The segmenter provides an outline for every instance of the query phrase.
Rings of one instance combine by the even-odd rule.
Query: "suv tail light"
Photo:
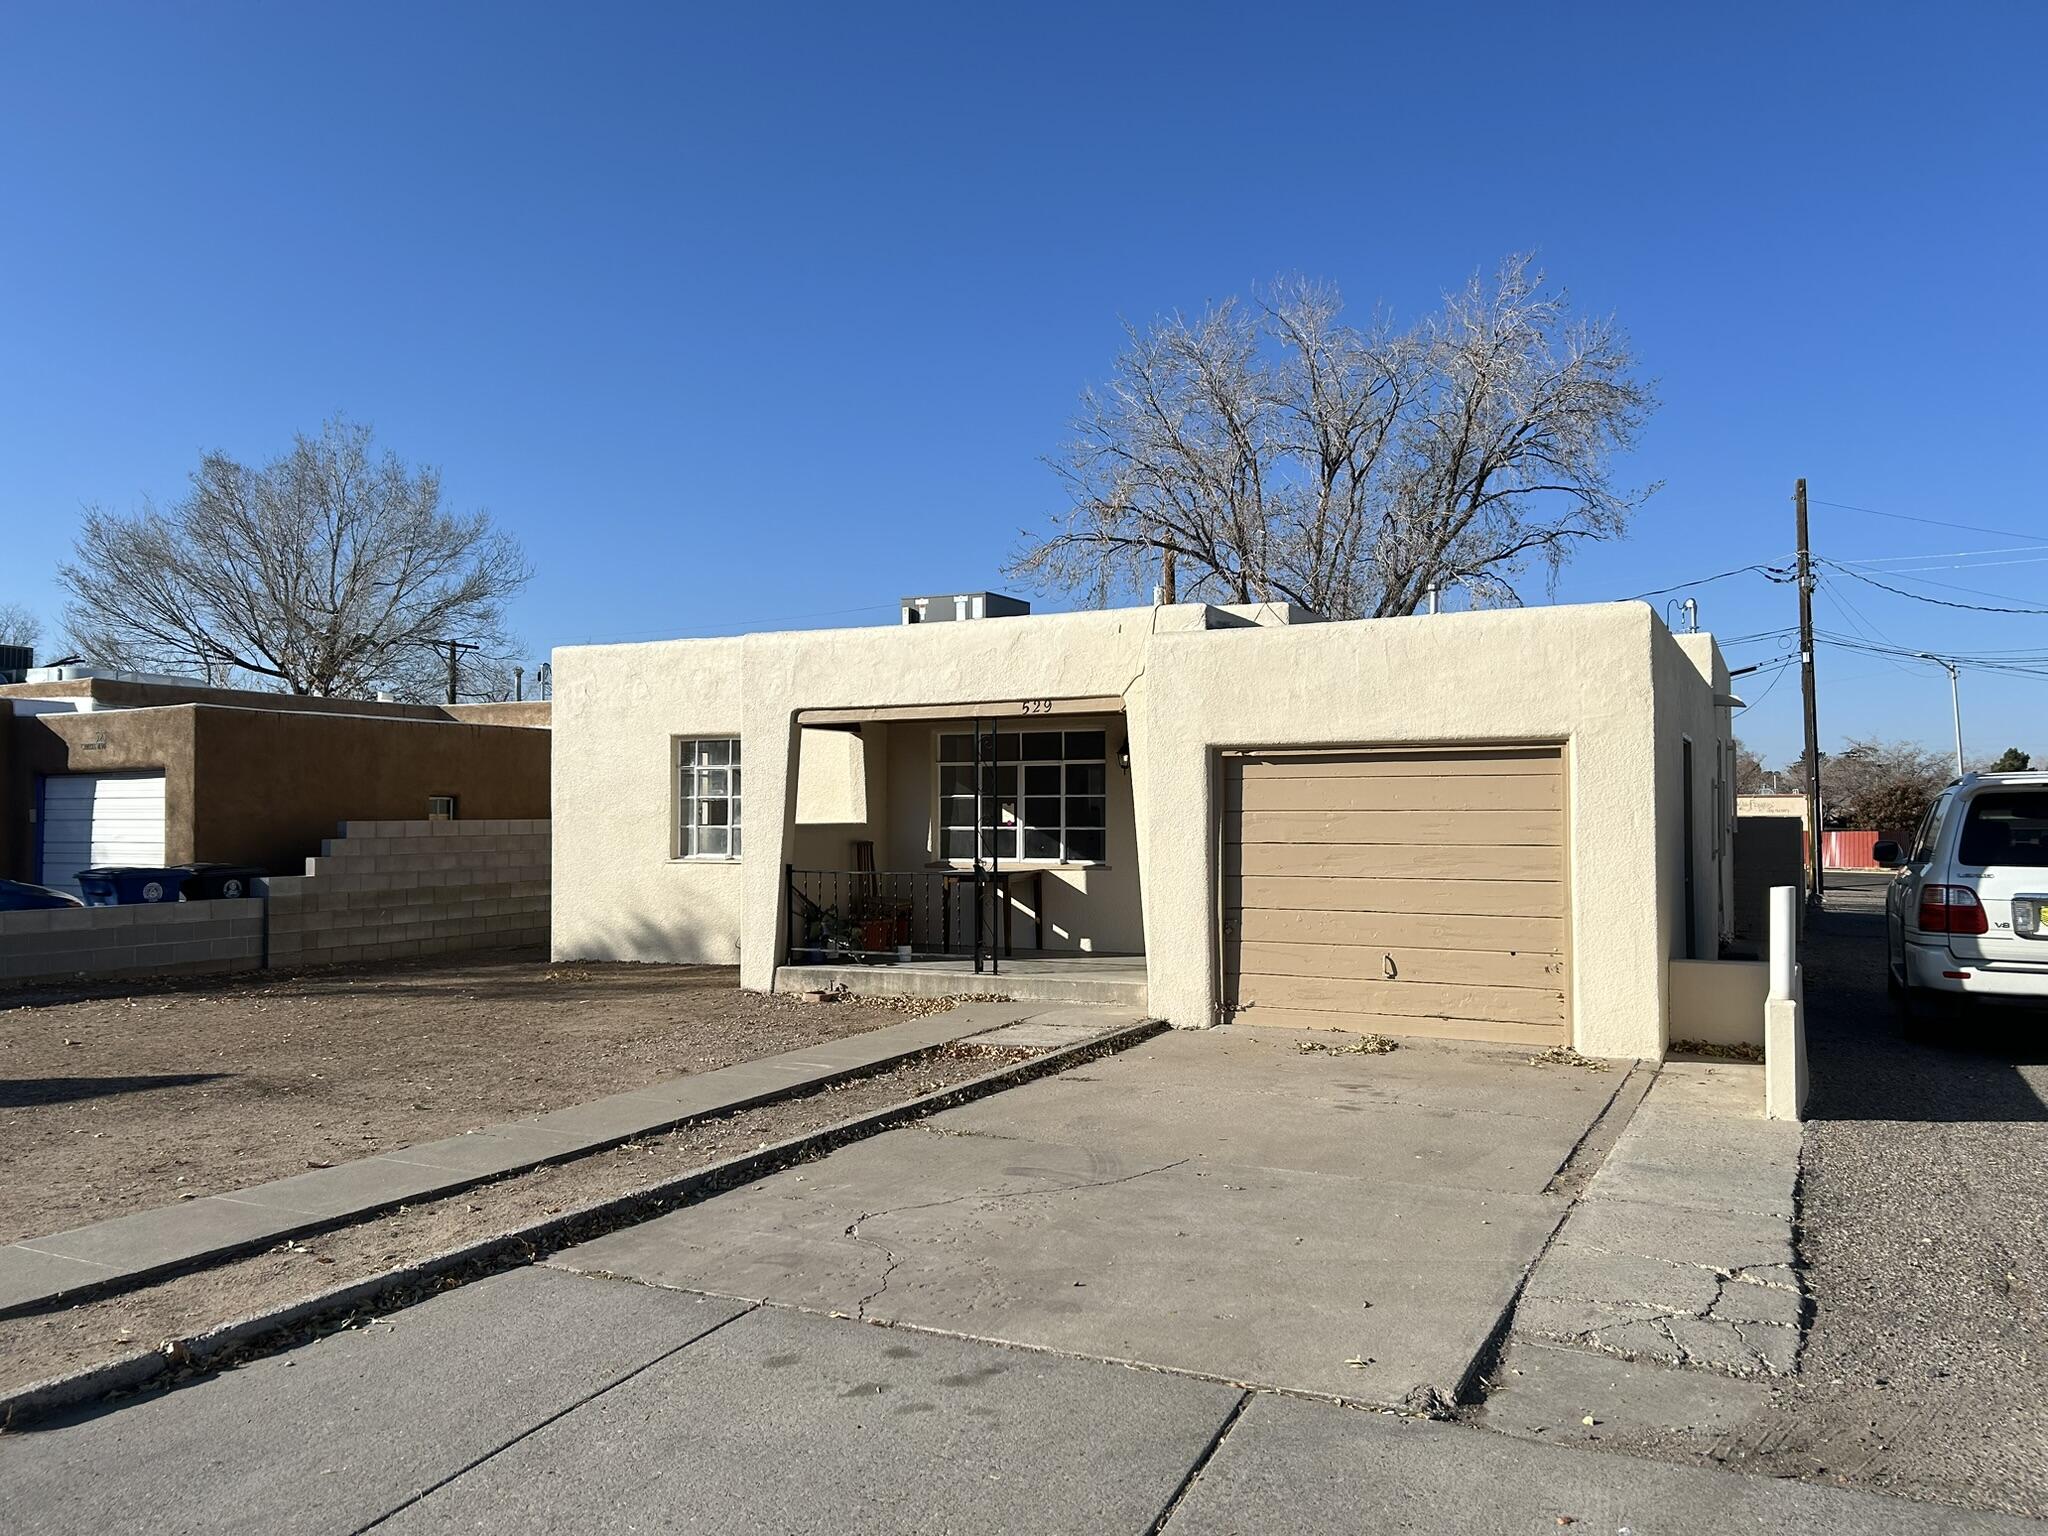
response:
[[[1967,887],[1930,884],[1922,887],[1916,925],[1922,932],[1941,932],[1970,935],[1984,934],[1989,932],[1987,916],[1975,892]]]

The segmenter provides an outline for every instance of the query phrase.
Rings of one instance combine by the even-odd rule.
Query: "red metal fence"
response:
[[[1824,868],[1840,870],[1876,870],[1881,868],[1873,854],[1874,844],[1885,839],[1902,842],[1912,834],[1893,831],[1861,830],[1827,830],[1822,833],[1822,860]]]

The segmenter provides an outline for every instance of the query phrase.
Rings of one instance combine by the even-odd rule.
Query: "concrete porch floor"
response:
[[[1143,1014],[1147,1006],[1147,969],[1144,955],[1111,955],[1066,951],[1020,950],[1013,956],[999,959],[998,969],[975,974],[971,956],[953,956],[873,964],[783,965],[776,970],[775,990],[782,993],[843,988],[857,996],[941,996],[968,993],[1004,996],[1017,1001],[1106,1006]]]

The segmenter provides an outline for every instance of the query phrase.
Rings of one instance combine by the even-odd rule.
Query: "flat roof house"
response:
[[[850,975],[864,990],[939,990],[1126,998],[1179,1027],[1232,1021],[1569,1045],[1591,1055],[1660,1058],[1668,1043],[1669,961],[1717,956],[1728,903],[1733,754],[1727,669],[1710,635],[1673,636],[1647,606],[1632,602],[1324,623],[1289,607],[1187,604],[1039,616],[973,595],[905,601],[903,625],[563,649],[554,654],[554,956],[739,964],[741,985],[759,991]]]
[[[96,865],[152,865],[207,861],[293,872],[348,820],[539,819],[548,814],[547,704],[420,705],[378,700],[300,697],[115,673],[0,686],[0,875],[75,890],[77,871]]]

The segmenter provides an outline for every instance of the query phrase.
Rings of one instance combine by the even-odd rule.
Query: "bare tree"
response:
[[[40,622],[31,610],[19,603],[0,603],[0,645],[33,646],[42,634]]]
[[[204,456],[187,495],[166,510],[150,505],[129,518],[89,508],[72,563],[61,567],[71,644],[94,660],[129,666],[197,670],[216,682],[247,681],[303,695],[359,695],[385,689],[407,698],[442,697],[446,674],[434,657],[432,642],[452,638],[477,642],[485,655],[513,654],[501,606],[530,576],[516,542],[493,527],[487,514],[443,511],[439,470],[408,467],[393,455],[373,456],[371,428],[336,419],[271,463],[253,469],[218,451]]]
[[[1820,765],[1822,796],[1828,821],[1847,827],[1885,831],[1910,831],[1952,776],[1952,759],[1912,742],[1887,742],[1873,738],[1851,740],[1840,753],[1824,755]]]
[[[1175,314],[1144,330],[1130,325],[1110,383],[1085,391],[1069,448],[1052,462],[1070,502],[1045,536],[1027,534],[1009,572],[1035,585],[1079,591],[1098,603],[1143,590],[1162,573],[1188,597],[1295,601],[1335,618],[1412,614],[1435,588],[1458,582],[1478,605],[1518,603],[1517,581],[1533,561],[1553,576],[1578,540],[1615,537],[1653,487],[1630,493],[1612,483],[1611,458],[1630,446],[1655,402],[1625,338],[1610,321],[1577,321],[1525,256],[1508,259],[1491,285],[1474,278],[1423,325],[1399,332],[1381,318],[1362,330],[1344,322],[1335,288],[1295,278],[1259,294],[1252,306],[1230,299],[1192,320]]]
[[[1773,775],[1759,755],[1746,745],[1737,741],[1735,756],[1734,792],[1739,795],[1754,795],[1768,792]]]

